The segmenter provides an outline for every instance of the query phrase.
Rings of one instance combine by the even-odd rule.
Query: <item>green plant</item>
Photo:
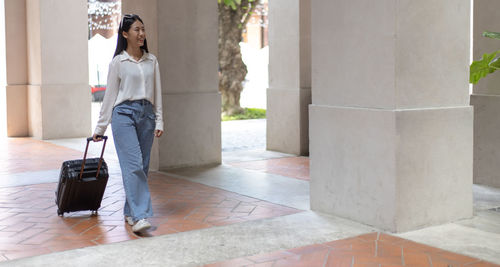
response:
[[[266,111],[265,109],[251,108],[244,108],[242,113],[240,114],[230,115],[226,115],[222,116],[222,121],[239,120],[253,119],[257,119],[266,118]]]
[[[234,10],[238,9],[237,8],[237,5],[241,5],[241,0],[218,0],[218,2],[219,4],[223,2],[224,2],[225,5],[230,7]],[[256,0],[250,0],[247,2],[253,2]]]
[[[498,69],[500,69],[500,55],[500,50],[499,50],[489,54],[485,53],[482,58],[482,59],[477,61],[473,61],[470,67],[470,76],[469,83],[475,84],[481,79],[485,77],[489,74],[494,72]],[[482,34],[486,37],[500,40],[500,33],[494,32],[489,32],[487,31]]]

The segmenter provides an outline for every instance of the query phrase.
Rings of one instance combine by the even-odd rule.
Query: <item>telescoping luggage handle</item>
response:
[[[93,137],[89,137],[88,139],[87,137],[87,142],[85,151],[80,172],[79,179],[80,181],[82,178],[83,172],[86,160],[87,153],[90,141],[94,140],[93,139]],[[108,137],[106,136],[97,136],[100,137],[105,140],[104,141],[102,151],[101,153],[97,171],[96,178],[98,178],[100,169],[102,164],[104,151]]]

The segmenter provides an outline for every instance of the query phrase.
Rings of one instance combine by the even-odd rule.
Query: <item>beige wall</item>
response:
[[[87,2],[83,0],[64,1],[60,0],[27,0],[26,7],[27,21],[26,26],[27,32],[28,90],[27,97],[28,109],[29,135],[41,139],[63,138],[89,136],[91,132],[90,96],[90,88],[88,84],[88,49]]]
[[[27,70],[28,66],[27,57],[27,52],[26,13],[26,4],[24,0],[5,0],[5,24],[6,46],[6,64],[7,84],[6,89],[7,135],[11,137],[28,135],[27,92],[28,74]]]

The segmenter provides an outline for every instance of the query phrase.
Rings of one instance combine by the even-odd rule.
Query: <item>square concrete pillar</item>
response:
[[[433,1],[392,0],[372,1],[359,0],[345,1],[318,0],[312,2],[312,103],[310,111],[311,205],[312,209],[348,218],[392,232],[401,232],[472,216],[472,127],[473,111],[469,105],[468,84],[470,3],[451,0]]]
[[[23,0],[4,0],[5,16],[5,49],[7,53],[5,54],[6,66],[6,114],[7,136],[12,137],[28,136],[28,117],[27,94],[28,75],[27,74],[27,44],[26,21],[26,2]]]
[[[311,0],[274,0],[269,2],[269,48],[270,52],[269,73],[269,81],[270,87],[267,91],[267,109],[266,113],[267,119],[267,149],[292,154],[307,155],[309,151],[308,106],[311,102],[311,46],[310,42],[311,24]]]
[[[41,139],[47,139],[89,136],[91,132],[91,95],[88,80],[88,18],[87,1],[81,0],[62,1],[58,0],[26,0],[26,12],[28,79],[27,93],[28,113],[28,125],[29,135]]]
[[[500,120],[498,116],[500,109],[500,73],[493,73],[479,81],[473,88],[473,95],[471,95],[471,103],[474,107],[475,111],[474,116],[474,183],[491,186],[500,187],[500,155]],[[479,60],[484,53],[490,53],[499,49],[500,41],[481,36],[484,31],[499,31],[495,29],[500,29],[500,23],[497,12],[500,7],[500,2],[493,0],[474,0],[473,33],[473,60]]]
[[[158,57],[160,65],[163,95],[165,130],[166,135],[159,140],[159,165],[161,170],[178,167],[212,164],[219,164],[221,160],[221,98],[218,88],[218,55],[217,51],[218,25],[218,9],[217,1],[195,0],[166,0],[157,2],[158,32]]]

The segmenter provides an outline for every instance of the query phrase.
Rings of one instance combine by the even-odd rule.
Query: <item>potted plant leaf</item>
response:
[[[475,84],[481,79],[485,77],[489,74],[494,72],[500,68],[500,50],[498,50],[490,54],[486,53],[484,54],[481,60],[473,61],[470,67],[470,80],[469,78],[470,83]],[[486,37],[500,40],[500,33],[494,32],[489,32],[487,31],[482,34]]]

